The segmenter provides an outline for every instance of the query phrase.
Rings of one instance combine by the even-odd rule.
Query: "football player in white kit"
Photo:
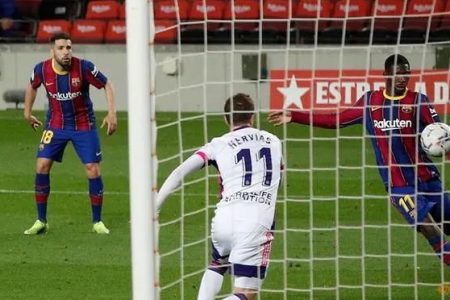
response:
[[[230,127],[230,132],[213,139],[185,161],[170,174],[159,191],[157,201],[157,211],[174,190],[181,185],[183,178],[189,174],[202,168],[207,165],[213,165],[219,170],[221,182],[221,193],[211,225],[212,247],[212,260],[203,276],[197,300],[212,300],[220,292],[224,274],[228,269],[234,278],[234,287],[233,294],[223,299],[248,300],[254,299],[266,275],[273,237],[274,215],[278,189],[281,178],[282,162],[282,148],[280,140],[273,134],[252,127],[254,120],[254,103],[248,95],[240,93],[225,101],[225,121]]]

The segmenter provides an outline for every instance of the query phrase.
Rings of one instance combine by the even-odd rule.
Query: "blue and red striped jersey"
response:
[[[104,87],[107,83],[107,79],[96,67],[93,63],[87,60],[72,57],[71,67],[70,71],[64,72],[59,72],[54,68],[52,59],[41,62],[36,65],[30,79],[32,87],[36,90],[42,83],[45,87],[47,96],[49,102],[49,106],[46,123],[46,128],[83,131],[95,129],[95,117],[93,109],[93,105],[89,93],[89,85],[92,85],[99,89]]]
[[[292,122],[327,128],[336,128],[365,123],[366,131],[371,140],[379,171],[386,189],[390,186],[394,187],[413,186],[420,182],[425,182],[440,175],[437,169],[420,146],[419,135],[426,125],[435,122],[439,122],[439,117],[434,108],[430,103],[427,97],[423,94],[406,90],[404,95],[397,97],[389,97],[384,90],[367,92],[350,108],[337,113],[325,114],[311,114],[307,112],[292,111]]]

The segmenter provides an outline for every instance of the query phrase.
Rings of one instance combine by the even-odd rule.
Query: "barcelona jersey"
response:
[[[335,114],[313,114],[311,121],[309,113],[303,112],[292,112],[292,122],[304,124],[312,124],[319,127],[330,128],[345,127],[356,123],[364,124],[368,135],[371,139],[379,171],[386,188],[390,187],[397,187],[414,186],[419,183],[427,182],[440,176],[437,169],[419,145],[419,134],[428,123],[439,122],[439,116],[425,95],[407,90],[402,96],[394,97],[388,96],[384,90],[367,92],[350,108]]]
[[[95,129],[95,118],[93,110],[93,105],[89,95],[89,85],[92,85],[99,89],[104,87],[107,82],[107,78],[100,72],[92,62],[86,60],[73,57],[71,63],[70,71],[60,72],[54,68],[52,59],[41,62],[36,65],[30,79],[31,85],[35,90],[41,85],[45,86],[47,96],[49,105],[46,122],[46,128],[79,131],[85,131]]]

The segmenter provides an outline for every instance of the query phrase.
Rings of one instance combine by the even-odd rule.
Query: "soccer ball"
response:
[[[420,138],[421,146],[426,153],[430,156],[438,157],[443,155],[450,151],[450,126],[444,123],[437,122],[427,125],[422,132]]]

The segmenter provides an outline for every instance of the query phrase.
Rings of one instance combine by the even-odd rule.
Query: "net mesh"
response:
[[[317,112],[338,112],[353,105],[365,90],[377,90],[386,83],[383,76],[384,60],[391,54],[400,53],[409,59],[413,72],[409,87],[425,94],[435,103],[442,120],[446,122],[449,77],[447,47],[434,34],[434,18],[448,15],[445,11],[414,15],[424,20],[423,41],[414,41],[415,34],[400,36],[398,29],[405,24],[409,1],[402,1],[397,30],[381,39],[376,20],[392,21],[393,17],[373,14],[374,5],[389,5],[381,1],[366,1],[369,14],[355,17],[350,10],[355,1],[331,1],[334,10],[339,5],[346,5],[346,12],[340,16],[316,14],[307,19],[297,15],[300,5],[314,1],[262,1],[155,1],[157,10],[159,2],[172,8],[175,15],[174,20],[162,19],[155,12],[156,40],[164,43],[156,45],[156,101],[158,132],[159,184],[163,181],[174,168],[205,143],[227,131],[222,115],[224,100],[237,92],[249,93],[256,102],[257,127],[273,132],[283,141],[286,168],[277,203],[275,236],[268,275],[258,299],[444,299],[449,292],[447,268],[439,261],[425,239],[409,226],[391,205],[379,176],[369,137],[361,125],[329,130],[292,124],[275,127],[267,123],[266,116],[270,110],[301,109]],[[163,207],[160,216],[160,235],[159,240],[161,299],[195,299],[203,272],[210,260],[210,222],[218,199],[217,174],[214,169],[206,168],[184,181]],[[256,4],[260,12],[266,12],[271,4],[275,15],[263,13],[244,19],[237,19],[238,10],[243,9],[245,2]],[[448,166],[444,159],[436,159],[444,184],[447,180]],[[227,276],[220,294],[222,298],[231,292],[231,281]],[[224,11],[220,17],[210,12],[221,7]],[[227,4],[235,13],[226,18]],[[287,6],[286,16],[276,13]],[[191,12],[198,4],[198,16]],[[319,1],[323,6],[329,1]]]

